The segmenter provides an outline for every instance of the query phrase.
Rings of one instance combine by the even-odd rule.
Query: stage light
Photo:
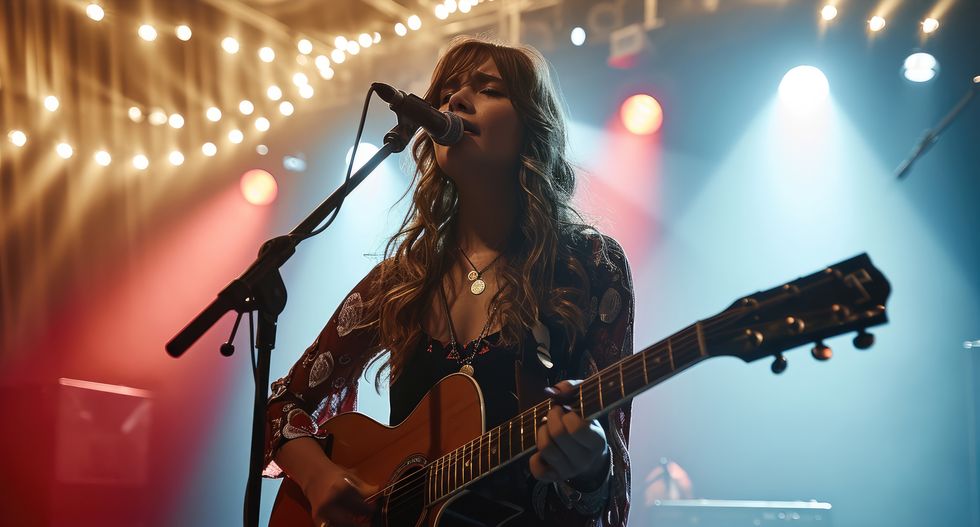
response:
[[[148,24],[144,24],[138,27],[138,34],[143,40],[148,41],[154,41],[157,37],[157,32],[154,27]]]
[[[910,55],[906,58],[903,64],[903,76],[908,80],[912,82],[921,83],[926,82],[934,78],[938,72],[938,62],[933,55],[923,52],[918,52]]]
[[[345,52],[341,49],[335,49],[331,51],[330,59],[336,64],[342,64],[345,60]]]
[[[334,77],[335,73],[333,69],[329,67],[323,69],[319,69],[320,76],[325,80],[330,80]]]
[[[649,135],[660,129],[663,121],[663,114],[661,106],[657,100],[650,95],[642,94],[637,94],[626,99],[621,107],[620,113],[623,124],[631,133],[638,135]]]
[[[351,55],[357,55],[360,50],[360,45],[356,41],[350,40],[352,41],[348,41],[346,49],[347,53]]]
[[[300,153],[295,155],[285,155],[283,158],[283,166],[287,171],[294,172],[304,172],[307,166],[304,155]]]
[[[186,42],[192,38],[192,32],[190,27],[186,25],[180,25],[175,28],[175,33],[178,39]]]
[[[240,181],[240,188],[244,198],[250,203],[254,205],[267,205],[275,200],[277,193],[277,184],[275,179],[269,172],[259,169],[253,169],[244,173]]]
[[[132,162],[133,167],[139,170],[144,170],[149,167],[149,162],[146,156],[142,154],[138,154],[133,157]]]
[[[296,72],[292,77],[292,81],[296,87],[301,87],[309,84],[309,79],[305,74],[301,72]]]
[[[324,55],[318,55],[314,61],[315,66],[319,69],[330,68],[330,63],[329,58]]]
[[[267,90],[267,95],[270,100],[275,101],[280,100],[283,94],[281,89],[276,85],[270,85]]]
[[[148,120],[151,125],[158,126],[168,123],[168,116],[162,109],[158,108],[154,108],[149,115]]]
[[[300,86],[298,91],[300,96],[305,99],[309,99],[313,97],[314,93],[314,90],[312,86],[308,84],[303,84],[305,85]]]
[[[169,162],[174,166],[178,166],[182,165],[184,161],[184,157],[182,153],[177,150],[173,150],[175,151],[171,151],[168,157]]]
[[[445,20],[449,15],[447,8],[444,4],[437,4],[434,9],[434,15],[440,20]]]
[[[377,44],[381,42],[382,38],[381,34],[378,32],[374,32],[373,35],[373,43]]]
[[[263,117],[258,117],[255,122],[254,125],[257,130],[263,132],[269,130],[270,126],[270,122],[267,118]]]
[[[59,157],[66,159],[70,158],[73,154],[73,148],[68,143],[62,142],[56,145],[56,151]]]
[[[379,148],[371,143],[365,142],[358,143],[357,152],[353,166],[353,171],[357,171],[378,152]],[[350,147],[347,152],[345,158],[345,168],[350,164],[353,147]]]
[[[269,63],[274,60],[276,55],[274,50],[270,47],[266,46],[259,49],[258,54],[259,58],[264,62]]]
[[[254,110],[254,106],[252,102],[246,99],[239,102],[239,110],[242,114],[247,116],[252,114]]]
[[[54,112],[59,108],[60,104],[59,99],[53,95],[49,95],[44,98],[43,103],[44,107],[49,111]]]
[[[224,50],[225,51],[230,54],[235,54],[240,50],[240,45],[238,41],[234,38],[229,36],[224,38],[221,42],[221,45]]]
[[[302,38],[297,43],[297,48],[300,53],[304,55],[309,55],[313,50],[313,46],[312,42],[305,38]]]
[[[213,157],[217,153],[217,149],[216,145],[210,142],[207,142],[202,145],[202,152],[205,156],[209,157]]]
[[[445,0],[444,2],[444,6],[445,6],[448,13],[451,14],[456,12],[458,7],[456,0]]]
[[[18,147],[21,147],[25,145],[27,141],[27,136],[23,131],[19,130],[13,130],[8,133],[8,138],[12,144]]]
[[[358,44],[363,48],[367,48],[373,44],[373,40],[370,34],[363,33],[358,36]]]
[[[128,109],[128,115],[131,120],[135,123],[140,123],[143,119],[143,115],[141,109],[135,106],[133,106]]]
[[[111,155],[107,151],[103,150],[99,150],[94,154],[94,158],[95,162],[101,166],[108,166],[111,162]]]
[[[418,15],[411,15],[407,21],[407,25],[409,29],[414,30],[419,30],[422,25],[422,21]]]
[[[877,32],[881,30],[885,27],[886,23],[885,19],[880,16],[873,16],[868,22],[869,29],[873,32]]]
[[[256,146],[256,151],[258,154],[263,156],[268,154],[269,150],[267,146],[263,144],[260,144]]]
[[[229,141],[235,144],[239,144],[244,141],[244,137],[243,132],[237,129],[232,129],[228,134]]]
[[[576,46],[581,46],[585,43],[586,39],[586,31],[581,27],[576,27],[571,30],[570,37],[572,42]]]
[[[825,21],[829,21],[834,19],[838,14],[838,9],[834,6],[829,4],[824,6],[821,10],[821,16]]]
[[[213,122],[217,122],[222,118],[222,113],[219,108],[213,106],[206,109],[206,116],[209,121]]]
[[[178,129],[182,128],[184,124],[184,119],[181,114],[174,113],[169,116],[168,121],[169,125],[173,128]]]
[[[460,0],[459,3],[459,11],[462,13],[469,13],[472,7],[471,1],[467,0]]]
[[[926,18],[922,23],[922,31],[927,34],[932,33],[938,29],[939,23],[937,19],[933,18]]]
[[[394,30],[397,35],[401,37],[405,36],[407,33],[407,28],[403,23],[399,22],[394,25]]]
[[[280,103],[279,108],[280,113],[285,116],[289,116],[293,114],[294,108],[292,104],[288,101],[284,101]]]
[[[89,3],[86,7],[85,11],[87,16],[94,21],[101,21],[104,17],[105,14],[103,8],[97,4],[93,3]]]
[[[779,85],[778,92],[780,100],[794,111],[808,111],[820,106],[829,96],[829,84],[825,75],[816,67],[803,65],[793,68],[786,73]]]

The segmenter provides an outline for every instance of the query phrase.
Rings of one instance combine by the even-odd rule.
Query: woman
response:
[[[354,288],[315,341],[285,377],[274,382],[268,408],[265,476],[276,477],[284,473],[297,482],[312,505],[315,525],[354,525],[374,508],[363,499],[371,491],[322,453],[317,423],[354,409],[357,381],[371,360],[383,357],[390,388],[391,426],[403,421],[432,386],[444,376],[461,370],[473,376],[483,392],[488,429],[516,414],[525,394],[518,395],[521,374],[530,368],[543,373],[549,395],[569,394],[576,382],[632,353],[633,294],[630,273],[624,253],[615,241],[582,224],[570,204],[576,178],[566,156],[566,127],[545,59],[533,48],[507,46],[467,37],[456,38],[437,63],[425,101],[463,117],[469,130],[461,142],[449,147],[434,144],[427,135],[419,135],[413,146],[417,182],[411,206],[400,231],[389,241],[385,258]],[[629,506],[628,404],[591,423],[555,404],[536,433],[536,452],[510,465],[502,472],[479,482],[478,494],[519,506],[524,511],[506,525],[625,525]]]

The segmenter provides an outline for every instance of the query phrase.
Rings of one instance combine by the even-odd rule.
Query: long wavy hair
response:
[[[559,97],[551,82],[547,60],[530,46],[511,46],[466,36],[454,38],[437,62],[424,100],[438,108],[440,93],[448,79],[477,68],[489,58],[495,62],[525,131],[517,177],[520,191],[517,230],[497,270],[497,315],[501,324],[500,345],[514,346],[538,320],[562,332],[570,350],[587,329],[589,285],[582,262],[573,257],[574,244],[581,244],[580,233],[590,228],[571,204],[576,182],[574,170],[567,158],[567,130]],[[455,185],[437,164],[432,139],[421,133],[413,143],[412,152],[416,167],[413,178],[414,189],[411,204],[398,232],[388,241],[375,285],[377,292],[368,303],[364,325],[377,325],[379,337],[376,359],[388,352],[388,359],[374,381],[378,387],[386,370],[396,380],[409,358],[426,343],[422,325],[445,275],[454,264],[455,230],[459,200]],[[571,279],[557,285],[556,276],[563,268]]]

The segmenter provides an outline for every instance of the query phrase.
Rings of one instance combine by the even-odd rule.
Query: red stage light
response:
[[[267,171],[260,169],[253,169],[244,173],[241,179],[240,184],[241,191],[246,200],[253,205],[266,205],[274,201],[277,195],[277,183],[274,177]]]
[[[643,135],[652,134],[659,130],[663,122],[663,113],[662,108],[658,101],[650,95],[638,94],[630,97],[622,104],[620,113],[623,124],[632,134]]]

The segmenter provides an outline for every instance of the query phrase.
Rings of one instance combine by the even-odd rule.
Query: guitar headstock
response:
[[[853,344],[861,350],[873,345],[874,338],[865,328],[887,323],[885,305],[890,292],[890,285],[884,276],[872,263],[866,253],[862,254],[778,287],[742,298],[721,313],[702,322],[707,353],[714,356],[727,355],[738,357],[749,362],[773,355],[777,358],[771,367],[775,373],[781,373],[786,368],[786,361],[781,352],[808,343],[815,343],[812,353],[815,358],[823,360],[830,358],[831,350],[822,344],[823,339],[854,331],[858,332]]]

